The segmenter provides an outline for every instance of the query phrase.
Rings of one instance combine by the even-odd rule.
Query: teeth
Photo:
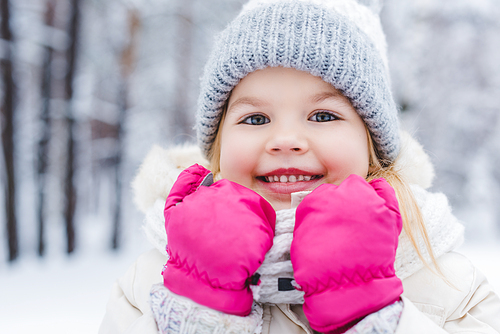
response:
[[[265,179],[266,181],[271,183],[274,182],[286,183],[290,182],[293,183],[299,181],[310,181],[313,177],[309,175],[288,175],[290,176],[285,175],[277,176],[279,175],[276,175],[272,176],[266,176]]]

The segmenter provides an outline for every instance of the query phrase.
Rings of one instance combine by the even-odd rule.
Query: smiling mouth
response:
[[[256,178],[260,180],[269,183],[286,183],[305,182],[319,179],[323,177],[323,175],[272,175],[268,176],[260,176]]]

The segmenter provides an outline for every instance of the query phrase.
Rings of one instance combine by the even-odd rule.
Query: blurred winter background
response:
[[[168,145],[194,140],[192,125],[200,73],[214,36],[237,14],[244,0],[0,0],[1,20],[0,32],[1,174],[0,209],[0,333],[96,333],[113,281],[122,275],[138,254],[149,248],[140,229],[142,216],[134,206],[129,184],[141,161],[153,144]],[[401,109],[404,126],[420,140],[435,165],[437,177],[432,189],[448,196],[456,214],[466,226],[466,241],[462,249],[489,278],[498,291],[500,285],[500,117],[500,1],[494,0],[386,0],[381,15],[387,34],[395,100]]]

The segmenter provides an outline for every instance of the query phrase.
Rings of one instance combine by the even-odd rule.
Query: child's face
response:
[[[269,201],[276,210],[290,208],[292,192],[312,190],[324,183],[339,184],[351,174],[356,174],[366,178],[368,172],[369,160],[368,138],[364,123],[350,103],[340,92],[321,79],[306,72],[278,67],[255,71],[244,78],[234,89],[229,100],[227,112],[221,131],[221,146],[220,163],[221,177],[225,178],[254,190]]]

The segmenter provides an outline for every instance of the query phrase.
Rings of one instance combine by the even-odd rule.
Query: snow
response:
[[[2,268],[0,275],[0,333],[16,334],[33,333],[73,334],[88,333],[97,333],[100,322],[105,312],[106,303],[110,293],[113,282],[123,274],[139,254],[138,250],[130,250],[125,252],[115,253],[97,253],[85,255],[68,256],[62,256],[40,261],[36,258],[24,259],[8,268]]]
[[[72,334],[97,333],[114,282],[121,277],[140,254],[151,248],[138,225],[130,223],[122,227],[122,247],[120,251],[114,252],[109,249],[110,231],[105,214],[95,216],[91,219],[78,220],[78,244],[77,251],[69,256],[64,253],[64,236],[59,229],[53,226],[46,231],[50,242],[47,246],[47,255],[41,259],[33,253],[29,253],[29,244],[25,242],[22,246],[22,256],[13,265],[0,261],[0,334],[13,334],[36,333]],[[136,211],[129,209],[127,215],[137,222],[141,222]]]
[[[0,333],[16,334],[35,333],[68,334],[96,333],[105,311],[106,304],[113,282],[124,273],[138,255],[146,249],[146,245],[140,242],[125,251],[117,253],[103,253],[99,251],[69,257],[61,256],[40,261],[36,258],[26,258],[8,268],[4,263],[0,268]],[[500,291],[500,242],[487,243],[467,243],[458,250],[468,256],[477,267],[485,274],[497,291]]]

